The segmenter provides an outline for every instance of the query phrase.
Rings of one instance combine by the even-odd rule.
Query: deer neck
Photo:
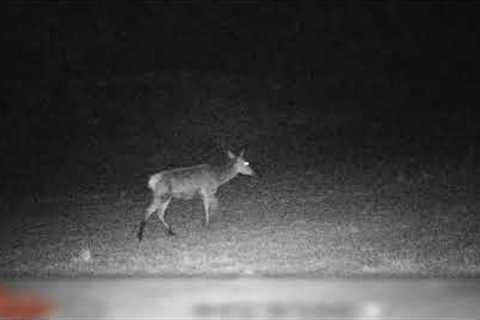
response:
[[[235,169],[235,162],[233,161],[229,161],[226,165],[219,168],[220,169],[218,173],[220,185],[227,183],[229,181],[235,177],[238,173]]]

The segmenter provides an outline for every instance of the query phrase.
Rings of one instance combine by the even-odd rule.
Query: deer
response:
[[[172,199],[181,199],[190,200],[199,195],[203,202],[205,217],[204,225],[208,227],[211,214],[215,212],[218,206],[218,201],[215,195],[219,187],[225,184],[240,174],[251,176],[256,176],[248,161],[243,158],[244,150],[242,150],[239,155],[235,155],[232,151],[227,151],[228,160],[224,165],[216,166],[208,164],[204,164],[161,171],[150,176],[148,182],[148,187],[152,192],[152,199],[150,204],[146,209],[144,217],[140,223],[137,236],[140,243],[143,238],[144,229],[147,221],[155,211],[158,217],[170,236],[175,236],[171,226],[165,221],[165,214],[168,206]]]

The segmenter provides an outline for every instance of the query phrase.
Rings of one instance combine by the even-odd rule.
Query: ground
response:
[[[338,175],[327,163],[317,170],[295,171],[252,177],[241,176],[220,188],[219,194],[220,208],[209,226],[205,226],[201,199],[173,201],[168,210],[167,219],[178,235],[169,237],[155,215],[148,221],[143,242],[139,243],[135,236],[138,226],[151,195],[145,184],[137,193],[126,190],[118,190],[102,193],[81,193],[68,196],[41,196],[14,206],[14,218],[2,226],[3,239],[1,243],[2,261],[0,273],[10,277],[30,275],[38,276],[79,275],[292,275],[338,276],[342,277],[375,275],[392,276],[477,276],[480,270],[480,220],[477,213],[479,201],[470,190],[440,184],[434,176],[405,178],[379,167],[365,170],[339,163],[333,164],[342,174]],[[380,174],[383,180],[381,186],[377,185]]]

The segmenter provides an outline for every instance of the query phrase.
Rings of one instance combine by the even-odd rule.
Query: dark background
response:
[[[277,5],[239,4],[221,5],[205,2],[200,5],[156,3],[115,4],[103,1],[86,3],[73,1],[37,2],[12,1],[1,5],[1,44],[0,146],[1,192],[7,200],[68,191],[143,188],[152,170],[216,159],[229,147],[236,151],[244,147],[256,170],[265,176],[279,171],[315,169],[327,160],[347,159],[365,166],[396,159],[419,162],[422,166],[459,167],[472,174],[478,173],[478,154],[479,20],[480,6],[473,3],[404,3],[393,1],[374,3],[348,2],[342,5],[284,3]]]

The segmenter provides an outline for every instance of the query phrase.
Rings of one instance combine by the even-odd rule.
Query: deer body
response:
[[[141,221],[137,237],[140,242],[143,238],[143,233],[146,222],[153,213],[156,212],[160,220],[167,230],[170,235],[175,235],[171,227],[165,222],[165,212],[172,198],[181,199],[191,199],[197,196],[202,197],[205,214],[205,224],[208,225],[210,214],[216,209],[218,202],[215,196],[218,188],[232,179],[238,174],[253,175],[254,173],[247,162],[243,158],[243,150],[238,157],[228,151],[229,160],[224,166],[212,166],[208,164],[203,164],[194,166],[162,171],[152,175],[148,182],[148,187],[152,190],[153,196],[152,202],[146,210],[143,220]]]

